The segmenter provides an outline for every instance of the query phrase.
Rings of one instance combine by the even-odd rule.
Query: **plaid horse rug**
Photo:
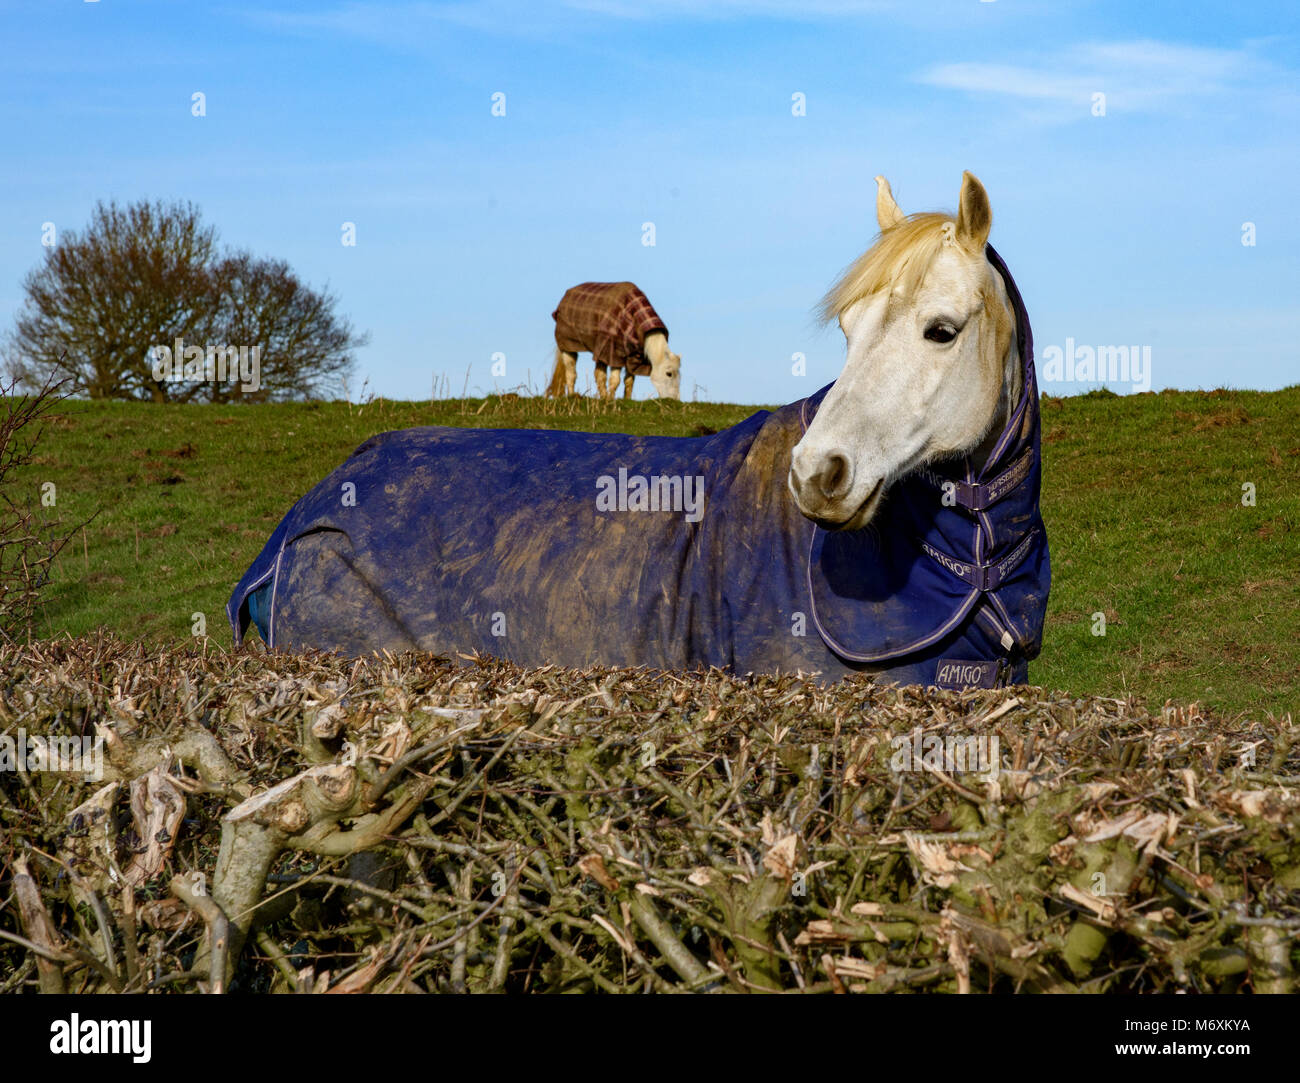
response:
[[[963,687],[1023,682],[1040,645],[1050,579],[1047,539],[1039,511],[1039,415],[1028,317],[1008,271],[990,247],[1016,309],[1024,383],[1022,394],[985,467],[977,474],[969,459],[947,461],[895,483],[873,522],[863,530],[826,533],[799,513],[786,485],[791,453],[829,389],[772,412],[762,411],[713,437],[685,438],[431,427],[386,433],[372,438],[290,510],[234,591],[227,610],[238,643],[252,621],[273,648],[327,648],[354,655],[381,649],[418,648],[454,657],[477,650],[528,666],[610,664],[684,670],[713,665],[743,672],[816,672],[824,682],[865,670],[902,683]]]
[[[660,331],[667,337],[667,328],[641,290],[631,282],[602,283],[587,282],[568,289],[553,314],[556,343],[559,349],[569,353],[590,352],[596,363],[613,368],[625,368],[634,375],[650,375],[651,365],[644,353],[645,338],[650,332]]]

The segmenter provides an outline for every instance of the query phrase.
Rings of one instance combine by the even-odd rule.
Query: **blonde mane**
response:
[[[837,319],[853,304],[880,291],[891,292],[898,285],[904,296],[912,296],[921,286],[930,263],[955,228],[955,217],[934,211],[909,215],[897,224],[882,231],[877,241],[848,268],[821,301],[818,310],[822,324]]]
[[[913,297],[924,282],[927,270],[941,247],[952,242],[957,220],[951,215],[937,212],[920,212],[901,218],[897,224],[882,230],[876,242],[846,269],[819,304],[818,313],[823,324],[840,318],[849,307],[868,297],[883,292],[892,298],[896,288],[901,299]],[[996,372],[1005,359],[1001,396],[997,417],[1008,418],[1020,397],[1023,381],[1018,355],[1014,351],[1015,323],[1009,300],[1003,306],[989,290],[983,297],[981,356],[988,371]]]

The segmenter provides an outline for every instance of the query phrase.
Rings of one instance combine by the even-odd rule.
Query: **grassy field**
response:
[[[1044,398],[1044,514],[1050,537],[1054,576],[1043,655],[1030,669],[1031,681],[1075,694],[1139,694],[1154,700],[1199,701],[1224,711],[1300,712],[1300,385],[1280,392],[1171,392],[1120,397],[1105,393],[1067,399]],[[61,556],[42,619],[45,634],[81,634],[102,627],[163,644],[192,634],[201,613],[215,643],[231,642],[223,611],[231,589],[289,506],[373,432],[424,424],[697,435],[736,423],[756,407],[697,403],[554,401],[510,397],[423,403],[168,406],[67,402],[16,487],[34,495],[45,481],[57,486],[57,514],[69,523],[96,515]],[[1254,505],[1242,504],[1245,485],[1254,486]]]

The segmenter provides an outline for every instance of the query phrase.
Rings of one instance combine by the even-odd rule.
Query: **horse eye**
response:
[[[925,339],[941,344],[950,342],[957,336],[957,330],[945,323],[935,323],[926,328],[924,335]]]

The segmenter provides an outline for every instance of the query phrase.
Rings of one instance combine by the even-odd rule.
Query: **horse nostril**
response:
[[[818,487],[827,499],[835,499],[848,491],[851,483],[851,468],[848,458],[840,453],[831,453],[826,459],[815,480]]]

